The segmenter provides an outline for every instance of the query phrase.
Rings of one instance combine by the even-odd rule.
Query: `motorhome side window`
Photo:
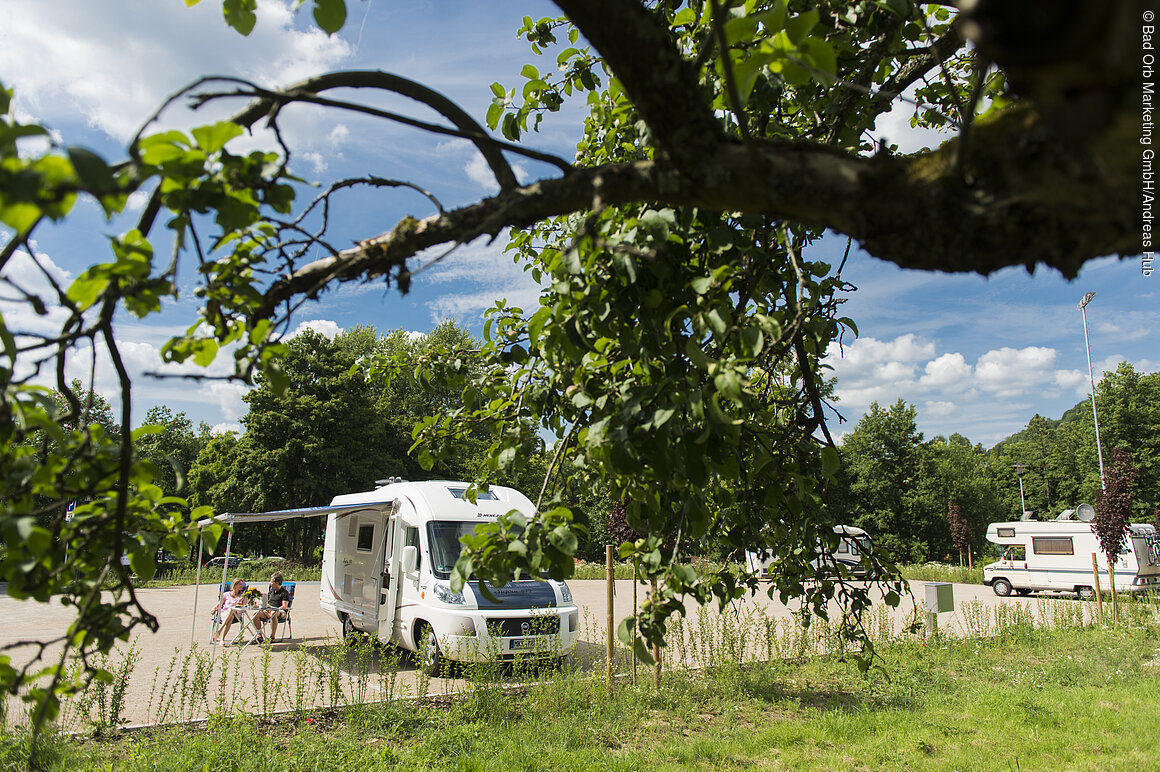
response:
[[[422,552],[419,548],[419,528],[410,526],[404,526],[404,546],[412,546],[416,548],[417,556],[415,570],[417,571],[421,568],[422,560]]]
[[[1015,538],[1015,528],[997,528],[997,534],[998,538]]]
[[[372,550],[374,529],[374,523],[370,524],[361,524],[358,529],[356,550],[362,552],[368,552]]]
[[[1026,547],[1023,545],[1013,545],[1008,548],[1003,556],[1005,560],[1018,561],[1022,561],[1026,560]]]
[[[1073,541],[1071,537],[1032,537],[1033,553],[1041,555],[1074,555]]]

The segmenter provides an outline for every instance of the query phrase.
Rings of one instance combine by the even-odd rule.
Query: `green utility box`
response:
[[[954,611],[953,584],[944,582],[932,582],[925,585],[927,611],[931,613],[949,612]]]

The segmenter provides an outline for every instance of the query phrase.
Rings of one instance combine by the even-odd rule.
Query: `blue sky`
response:
[[[16,90],[18,114],[48,124],[66,144],[87,145],[115,161],[141,122],[166,96],[203,74],[238,75],[272,87],[331,69],[377,68],[403,75],[440,90],[482,121],[494,80],[513,86],[525,61],[545,69],[554,61],[535,58],[515,33],[523,16],[555,15],[545,2],[387,2],[383,0],[348,0],[351,19],[341,35],[329,38],[290,14],[287,0],[261,0],[257,29],[245,40],[224,26],[218,0],[187,9],[181,0],[5,0],[5,24],[0,27],[0,82]],[[830,351],[845,423],[834,427],[838,435],[850,430],[872,400],[887,405],[900,397],[918,406],[919,428],[929,436],[958,432],[988,447],[1023,426],[1035,412],[1055,418],[1089,392],[1079,300],[1088,290],[1098,293],[1087,312],[1096,373],[1126,359],[1145,372],[1159,370],[1157,276],[1142,277],[1138,261],[1095,260],[1070,284],[1054,273],[1007,269],[989,278],[904,271],[854,251],[844,276],[859,288],[848,297],[845,312],[858,322],[860,337]],[[304,108],[286,115],[285,128],[302,176],[322,180],[370,173],[418,182],[453,207],[493,192],[478,154],[465,142],[436,138],[359,117]],[[536,302],[537,286],[494,244],[475,242],[421,275],[406,298],[381,285],[343,286],[300,311],[296,322],[330,332],[360,324],[422,332],[448,316],[478,330],[484,309],[501,296],[526,309]],[[106,235],[131,227],[132,219],[106,224],[93,204],[81,203],[67,223],[37,232],[38,256],[65,280],[104,255]],[[138,379],[136,422],[151,404],[164,404],[217,427],[235,427],[244,410],[239,385]],[[130,367],[137,373],[164,370],[156,354],[163,342],[194,322],[196,305],[187,288],[180,300],[144,324],[126,316],[119,328]],[[340,244],[385,231],[403,215],[426,216],[431,206],[413,194],[399,192],[348,198],[340,216]],[[526,144],[567,158],[573,154],[582,116],[575,109],[553,117]],[[879,122],[879,134],[909,150],[938,140],[908,130],[906,107]],[[194,115],[179,109],[164,114],[161,127],[187,128],[237,109],[237,103]],[[2,298],[0,304],[10,327],[47,329],[54,320],[28,317]],[[846,240],[827,235],[809,256],[837,262]],[[542,165],[516,159],[517,172],[529,180],[552,173]],[[26,255],[5,268],[5,275],[34,280]],[[112,393],[111,373],[98,358],[99,384]],[[83,352],[69,364],[84,378],[88,360]],[[242,139],[241,147],[264,145],[267,136]]]

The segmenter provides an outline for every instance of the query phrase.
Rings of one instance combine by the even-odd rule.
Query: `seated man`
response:
[[[283,580],[281,573],[277,572],[272,575],[267,596],[266,607],[257,613],[253,618],[255,627],[261,636],[262,625],[269,619],[271,626],[270,635],[271,640],[276,638],[277,625],[287,615],[291,600],[290,592],[282,586]]]

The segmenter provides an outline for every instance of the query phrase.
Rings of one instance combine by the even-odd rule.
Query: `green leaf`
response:
[[[114,180],[112,170],[99,155],[85,148],[75,147],[67,147],[67,153],[82,184],[91,191],[106,191],[114,186]]]
[[[832,477],[838,470],[840,466],[840,462],[839,455],[836,449],[830,446],[826,446],[821,449],[821,455],[823,474],[827,477]]]
[[[503,100],[506,96],[506,91],[502,84],[498,82],[493,82],[490,87],[491,91],[495,96],[497,98]]]
[[[91,267],[75,279],[67,291],[68,298],[77,305],[79,309],[84,310],[92,306],[109,286],[112,276],[107,265],[97,265]]]
[[[565,525],[561,525],[548,532],[547,537],[550,544],[555,547],[561,552],[568,556],[574,555],[578,546],[578,541],[576,535],[572,529]]]
[[[808,11],[792,18],[788,19],[785,25],[785,30],[788,35],[789,39],[795,46],[800,44],[812,29],[817,25],[819,18],[819,14],[816,8]]]
[[[222,149],[229,140],[241,135],[243,131],[242,127],[229,121],[223,121],[211,125],[195,128],[191,130],[196,145],[208,155],[215,153]]]
[[[27,233],[42,215],[42,211],[40,207],[34,204],[25,202],[18,202],[6,205],[0,202],[0,221],[8,225],[21,234]]]
[[[142,160],[147,164],[156,166],[185,157],[189,143],[188,137],[177,131],[169,131],[163,133],[149,136],[142,139],[138,145]]]
[[[756,327],[748,327],[741,332],[741,344],[743,353],[749,357],[756,357],[761,353],[764,343],[764,337],[762,331]]]
[[[314,19],[321,29],[331,35],[339,31],[344,26],[347,16],[345,0],[315,0],[315,5],[313,13]]]
[[[537,68],[531,64],[525,64],[521,70],[521,75],[528,79],[539,79],[539,74]]]
[[[223,13],[226,23],[244,36],[248,36],[256,24],[256,12],[257,5],[256,0],[223,0]]]

